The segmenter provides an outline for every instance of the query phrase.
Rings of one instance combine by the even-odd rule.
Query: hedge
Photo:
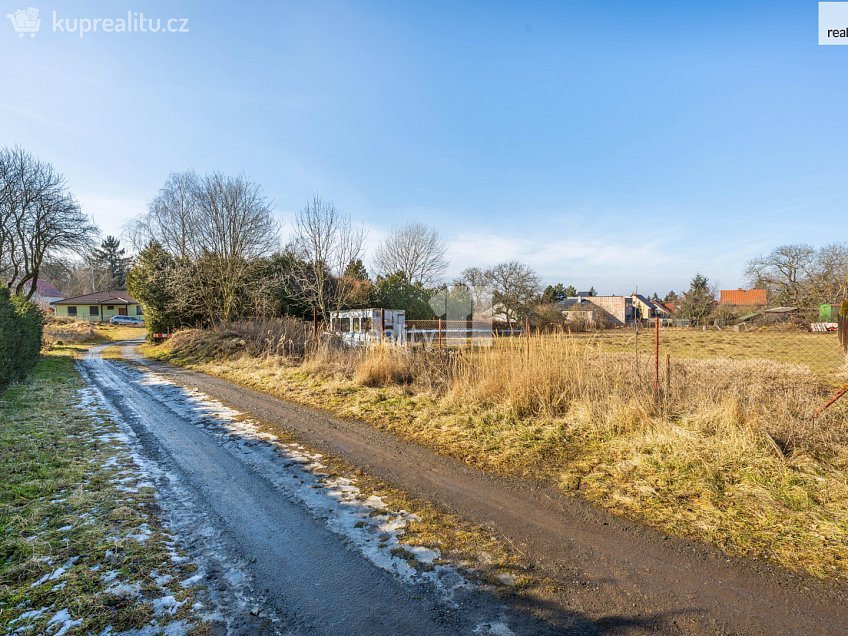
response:
[[[42,338],[43,324],[42,312],[36,305],[18,297],[11,297],[8,289],[0,289],[0,390],[11,382],[23,378],[39,359]]]

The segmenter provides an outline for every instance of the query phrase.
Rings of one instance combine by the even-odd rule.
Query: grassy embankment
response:
[[[82,344],[53,344],[27,380],[9,388],[0,397],[0,550],[0,626],[13,633],[53,633],[67,627],[67,633],[98,633],[110,626],[115,631],[172,626],[197,633],[206,631],[207,626],[190,617],[196,591],[179,583],[192,575],[192,566],[173,563],[172,538],[160,526],[154,493],[124,444],[112,436],[119,431],[106,412],[81,402],[83,383],[74,366],[74,360],[85,348]],[[97,330],[92,339],[102,342],[127,336],[120,330],[109,326]]]
[[[384,348],[351,352],[323,348],[301,360],[255,353],[263,348],[254,333],[186,331],[164,345],[144,348],[147,355],[185,365],[286,399],[363,420],[488,471],[555,482],[565,492],[579,494],[612,511],[645,522],[673,534],[710,541],[730,554],[759,556],[820,577],[848,578],[848,404],[839,403],[814,422],[809,416],[831,393],[827,384],[809,367],[764,360],[761,351],[752,351],[751,360],[676,360],[669,392],[656,401],[652,394],[648,355],[636,367],[633,355],[613,352],[579,338],[559,336],[534,339],[529,359],[515,342],[502,342],[491,348],[441,357],[432,353]]]

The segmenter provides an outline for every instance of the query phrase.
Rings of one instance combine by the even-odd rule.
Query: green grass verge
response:
[[[180,620],[187,631],[204,632],[208,626],[192,617],[197,589],[181,587],[179,583],[192,575],[192,565],[172,563],[171,536],[162,528],[152,487],[144,485],[143,478],[124,444],[110,436],[119,430],[106,414],[81,407],[79,390],[84,385],[74,366],[75,348],[58,348],[40,361],[29,379],[0,394],[0,533],[0,627],[6,633],[53,633],[63,627],[70,627],[66,634],[98,633],[110,626],[115,631],[165,626]],[[176,604],[164,609],[154,601],[172,595]]]

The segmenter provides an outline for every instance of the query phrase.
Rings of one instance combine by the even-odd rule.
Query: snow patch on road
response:
[[[180,386],[153,372],[135,371],[141,376],[140,383],[149,389],[149,394],[167,408],[203,428],[219,439],[222,446],[235,455],[278,489],[303,505],[332,531],[348,540],[361,554],[378,567],[391,573],[407,583],[432,585],[447,604],[456,606],[456,592],[472,589],[473,585],[456,567],[440,562],[440,552],[426,547],[407,545],[400,541],[409,522],[417,520],[416,516],[404,510],[392,511],[379,496],[364,494],[352,478],[328,475],[320,453],[311,453],[300,444],[283,442],[277,435],[262,430],[256,422],[201,392]]]
[[[141,442],[123,414],[119,412],[93,382],[83,392],[82,403],[93,412],[106,411],[121,430],[99,435],[102,442],[118,442],[125,446],[132,463],[140,472],[140,478],[133,480],[117,479],[115,483],[118,489],[128,492],[137,492],[142,488],[153,488],[156,500],[164,514],[164,524],[173,538],[166,544],[172,564],[183,564],[190,561],[197,567],[195,574],[180,582],[179,587],[186,589],[214,581],[215,585],[207,585],[203,594],[208,603],[198,603],[192,606],[193,612],[203,620],[223,624],[229,634],[237,626],[238,616],[247,614],[250,608],[262,600],[262,596],[254,591],[247,570],[247,564],[231,556],[220,533],[203,513],[195,509],[191,494],[175,472],[164,470],[143,455]],[[150,625],[152,631],[140,630],[137,634],[186,634],[189,626],[183,621],[176,621],[163,626]],[[141,524],[128,537],[142,544],[152,535],[148,524]],[[167,595],[153,601],[154,610],[158,607],[160,611],[156,616],[166,616],[173,613],[166,610],[170,602]],[[80,370],[85,378],[101,369],[99,360],[88,360],[95,365],[83,365]],[[161,580],[156,584],[164,590],[169,581]],[[269,620],[276,623],[280,618],[270,614]],[[113,580],[113,573],[109,571],[107,583]]]

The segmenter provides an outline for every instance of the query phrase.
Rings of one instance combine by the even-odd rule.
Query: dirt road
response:
[[[616,518],[582,502],[537,485],[494,478],[358,422],[337,419],[202,374],[140,359],[130,344],[122,349],[125,356],[179,385],[195,388],[262,421],[278,425],[314,448],[337,455],[388,482],[440,504],[508,540],[564,587],[558,606],[543,608],[554,619],[544,625],[516,622],[514,613],[510,627],[517,633],[527,630],[632,633],[659,631],[665,633],[844,634],[848,625],[848,595],[844,586],[823,583],[754,561],[728,558],[703,544],[677,540]],[[114,401],[140,411],[144,422],[133,425],[156,442],[149,445],[171,449],[180,462],[192,460],[194,446],[202,447],[203,456],[212,450],[190,426],[162,413],[162,402],[142,387],[127,368],[98,360],[95,353],[85,362],[94,379]],[[370,573],[347,565],[331,553],[338,548],[331,539],[304,539],[303,549],[319,555],[326,549],[330,568],[352,584],[351,598],[339,598],[330,587],[324,590],[341,613],[351,613],[350,625],[365,624],[385,606],[388,621],[412,620],[432,634],[430,614],[411,609],[417,606],[383,574],[379,575],[381,594],[370,604],[358,594],[355,582]],[[210,505],[229,512],[250,501],[248,515],[265,500],[274,501],[275,495],[227,459],[216,479],[234,482],[237,492],[219,496],[210,492]],[[239,535],[268,564],[279,558],[284,565],[292,556],[267,552],[270,543],[288,540],[279,534],[298,514],[284,510],[281,517],[262,517],[263,534],[277,537],[268,541]],[[325,578],[312,567],[306,579],[292,579],[257,568],[254,576],[275,586],[307,585],[311,577]],[[436,623],[439,629],[460,633],[473,629],[481,620],[461,621],[452,624]],[[293,590],[297,602],[310,606],[302,591]],[[256,527],[249,524],[242,534],[251,536]],[[295,569],[311,565],[292,560]],[[329,627],[310,614],[316,625]],[[391,613],[402,606],[401,617]]]
[[[415,571],[405,560],[392,556],[393,532],[403,516],[384,513],[376,503],[370,507],[355,499],[355,488],[321,472],[320,456],[307,456],[296,447],[281,447],[260,436],[238,414],[209,399],[163,380],[155,374],[103,359],[100,346],[90,351],[81,365],[82,374],[131,433],[139,454],[156,468],[160,504],[176,529],[201,538],[199,542],[188,537],[187,553],[205,566],[207,584],[215,598],[221,631],[238,634],[278,633],[357,634],[555,633],[557,628],[521,614],[465,581],[457,571],[443,565]]]

